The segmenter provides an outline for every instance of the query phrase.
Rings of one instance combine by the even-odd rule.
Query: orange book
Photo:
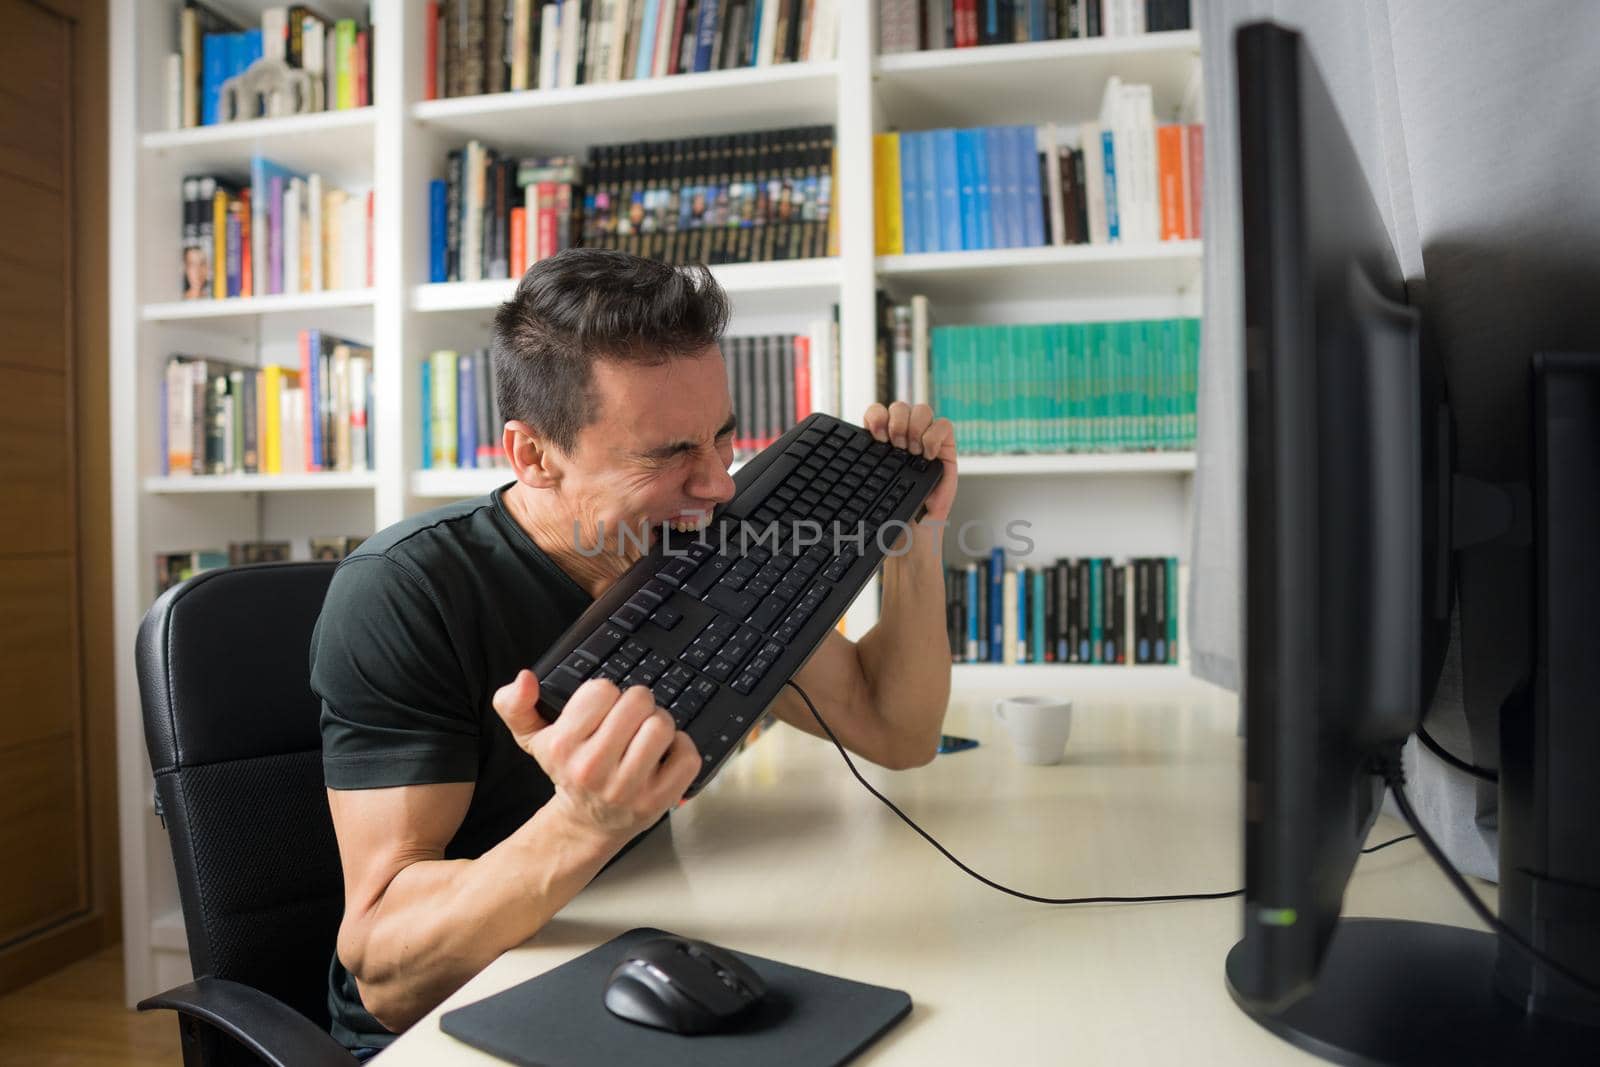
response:
[[[1185,236],[1186,199],[1183,177],[1183,142],[1186,129],[1180,125],[1170,124],[1157,127],[1157,167],[1160,211],[1160,240],[1182,240]]]
[[[229,195],[219,185],[213,196],[213,247],[212,272],[213,298],[224,300],[227,296],[227,225]]]
[[[527,258],[526,225],[526,207],[516,206],[510,209],[510,237],[511,277],[518,280],[524,274],[528,266]]]
[[[811,412],[810,338],[804,335],[797,335],[794,339],[794,377],[795,423],[805,419]]]
[[[254,296],[252,241],[251,195],[249,188],[243,188],[239,195],[242,206],[240,218],[240,296]]]
[[[1187,237],[1198,239],[1202,237],[1203,179],[1203,125],[1192,124],[1185,127],[1187,142],[1187,192],[1189,201]]]

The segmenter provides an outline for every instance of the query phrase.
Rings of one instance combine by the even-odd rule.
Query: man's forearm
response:
[[[570,901],[626,843],[576,829],[548,803],[507,839],[475,860],[419,860],[397,874],[370,914],[340,932],[340,955],[356,979],[365,1006],[384,1026],[397,1032],[410,1026],[499,955],[533,935]]]
[[[909,551],[887,557],[882,571],[883,593],[881,619],[859,642],[863,668],[870,683],[872,700],[907,764],[927,762],[936,750],[950,692],[951,660],[945,622],[945,597],[942,552],[943,526],[918,522],[911,527]]]

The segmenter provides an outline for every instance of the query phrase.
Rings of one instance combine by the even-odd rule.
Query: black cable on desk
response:
[[[1001,892],[1023,899],[1039,903],[1060,905],[1142,903],[1224,899],[1243,895],[1243,888],[1226,891],[1140,896],[1105,896],[1066,898],[1052,898],[1021,892],[1000,884],[975,871],[955,856],[863,777],[840,742],[817,710],[811,699],[793,680],[786,683],[800,695],[823,730],[839,751],[850,771],[867,790],[961,870],[982,883]]]

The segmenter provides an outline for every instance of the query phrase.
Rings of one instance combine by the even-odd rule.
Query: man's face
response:
[[[733,416],[724,360],[717,346],[711,346],[698,356],[675,359],[653,367],[602,360],[594,364],[592,384],[599,416],[578,434],[565,483],[581,527],[580,547],[591,551],[599,542],[602,522],[606,550],[616,552],[619,528],[626,526],[634,535],[658,535],[663,522],[672,527],[704,525],[715,505],[731,499],[735,486],[727,471],[733,456]],[[625,543],[628,557],[635,556],[636,536]]]

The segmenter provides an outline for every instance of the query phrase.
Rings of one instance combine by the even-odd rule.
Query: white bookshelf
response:
[[[374,3],[373,107],[179,132],[163,129],[163,57],[174,49],[179,0],[118,0],[111,12],[111,368],[116,660],[126,991],[129,1003],[180,980],[188,966],[167,838],[153,813],[133,657],[134,634],[154,595],[154,553],[225,545],[229,540],[288,538],[303,556],[308,536],[369,533],[449,498],[478,495],[509,478],[505,470],[421,471],[419,362],[431,349],[485,345],[494,308],[514,289],[512,281],[428,285],[427,181],[444,176],[445,153],[474,137],[507,151],[579,152],[594,144],[816,124],[834,125],[839,255],[825,260],[715,267],[734,302],[734,334],[798,332],[840,306],[842,416],[857,420],[873,395],[874,286],[902,299],[926,292],[937,323],[1034,322],[1199,314],[1199,244],[1056,248],[878,258],[873,249],[872,134],[883,129],[1089,119],[1098,113],[1100,89],[1109,74],[1154,84],[1158,112],[1165,117],[1190,92],[1200,49],[1194,32],[876,57],[874,3],[841,3],[837,58],[822,62],[451,100],[424,101],[422,0]],[[246,361],[292,363],[295,332],[304,327],[324,329],[374,346],[374,471],[337,474],[164,478],[159,475],[157,384],[167,355],[182,352]],[[245,172],[256,151],[345,188],[371,187],[375,194],[373,286],[362,290],[186,303],[179,301],[180,178],[187,173]],[[955,518],[1028,515],[1043,554],[1179,554],[1186,549],[1193,455],[966,456]],[[1181,668],[958,667],[957,684],[1008,688],[1175,683]],[[848,631],[857,636],[875,621],[876,590],[869,588],[849,610]],[[334,18],[364,16],[364,0],[327,0],[317,8]],[[230,0],[229,13],[254,20],[267,0]]]

